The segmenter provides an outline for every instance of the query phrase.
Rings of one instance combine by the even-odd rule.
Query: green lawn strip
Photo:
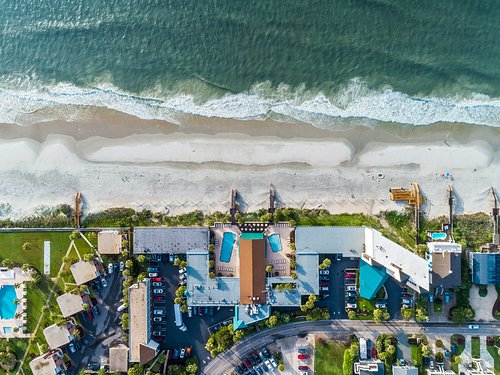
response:
[[[500,375],[500,356],[498,353],[498,349],[494,346],[487,346],[487,349],[491,356],[493,357],[494,361],[494,369],[495,375]]]
[[[356,314],[356,318],[353,320],[372,320],[373,318],[373,312],[375,308],[375,304],[374,301],[365,299],[361,297],[358,297],[357,302],[358,306],[357,307],[358,313]]]
[[[479,337],[472,337],[471,340],[471,354],[473,358],[480,358],[480,341]]]
[[[464,337],[461,335],[455,334],[451,336],[451,338],[450,343],[455,345],[457,349],[456,350],[453,354],[457,356],[462,354],[462,353],[465,348],[465,337]],[[462,344],[458,344],[459,338],[461,338],[463,339]]]
[[[11,259],[22,264],[26,263],[31,264],[36,267],[39,271],[43,273],[44,257],[44,241],[51,241],[50,276],[55,277],[62,263],[62,259],[67,251],[70,241],[69,239],[70,231],[67,232],[22,232],[0,233],[0,258],[5,259]],[[31,243],[33,247],[29,250],[23,250],[22,245],[27,242]]]
[[[342,367],[344,352],[346,350],[346,346],[341,342],[329,340],[316,339],[316,347],[314,363],[315,369],[315,374],[319,375],[336,374],[342,374]]]

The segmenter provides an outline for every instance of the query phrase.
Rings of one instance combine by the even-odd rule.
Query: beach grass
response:
[[[314,364],[315,368],[315,374],[321,375],[334,374],[342,374],[343,372],[342,366],[344,353],[346,346],[342,342],[331,340],[316,339],[315,349],[315,360]]]

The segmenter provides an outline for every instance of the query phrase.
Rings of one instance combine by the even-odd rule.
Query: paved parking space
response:
[[[164,256],[162,261],[159,264],[159,276],[164,277],[164,291],[166,299],[166,315],[165,328],[167,335],[161,343],[161,349],[172,349],[192,346],[192,354],[197,355],[202,365],[211,360],[209,353],[205,350],[205,344],[209,336],[208,328],[213,325],[226,319],[233,316],[234,312],[234,308],[221,308],[220,310],[214,309],[214,316],[209,316],[205,315],[202,317],[195,315],[189,318],[187,313],[183,314],[183,321],[189,329],[185,332],[181,332],[175,324],[174,306],[173,301],[175,297],[175,292],[178,288],[179,278],[178,267],[176,267]]]
[[[345,305],[344,298],[345,294],[344,287],[344,270],[347,268],[359,268],[359,258],[344,258],[339,261],[334,260],[333,257],[329,257],[332,261],[331,265],[329,268],[330,275],[329,286],[329,296],[321,300],[318,305],[321,307],[329,307],[332,320],[333,319],[347,319],[347,314],[345,310]]]

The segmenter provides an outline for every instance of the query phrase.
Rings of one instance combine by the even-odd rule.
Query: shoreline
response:
[[[431,218],[448,213],[446,194],[448,184],[453,184],[458,198],[457,213],[490,211],[489,187],[500,189],[500,180],[497,176],[500,162],[500,129],[480,125],[440,124],[425,126],[380,123],[376,126],[342,126],[335,130],[320,129],[305,123],[282,123],[270,120],[265,121],[231,120],[188,116],[178,125],[156,120],[145,120],[113,111],[95,109],[86,119],[73,122],[55,121],[24,127],[0,124],[0,177],[3,182],[0,188],[0,204],[11,204],[11,212],[0,212],[0,217],[20,217],[32,213],[41,207],[71,202],[75,193],[80,190],[86,200],[88,213],[112,207],[123,206],[139,209],[145,208],[177,214],[198,209],[207,212],[228,211],[230,189],[237,189],[244,200],[243,209],[252,211],[266,206],[267,195],[270,184],[275,185],[283,205],[298,208],[324,208],[333,213],[375,213],[388,209],[400,209],[402,205],[389,201],[388,188],[407,186],[418,181],[428,200],[423,212]],[[444,172],[449,172],[450,178],[441,177]]]

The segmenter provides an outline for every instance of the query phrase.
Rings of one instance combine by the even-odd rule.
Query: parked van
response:
[[[122,305],[118,307],[117,311],[120,312],[121,312],[127,309],[126,305],[124,304],[122,304]]]

